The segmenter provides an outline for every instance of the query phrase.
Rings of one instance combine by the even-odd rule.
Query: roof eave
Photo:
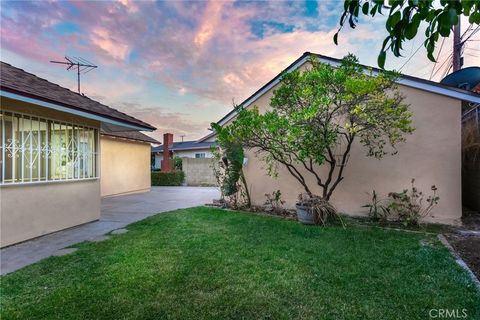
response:
[[[455,88],[450,88],[446,86],[430,81],[405,75],[401,75],[397,83],[410,87],[430,92],[435,93],[465,101],[476,103],[480,103],[480,95],[468,91]],[[282,73],[290,72],[295,70],[306,62],[310,56],[314,56],[327,63],[338,66],[342,60],[314,53],[306,52],[266,84],[240,104],[241,107],[246,108],[254,102],[261,96],[267,92],[280,82]],[[236,116],[236,110],[232,110],[217,122],[219,125],[223,126]],[[363,67],[371,69],[376,73],[380,71],[378,68],[370,67],[362,65]]]
[[[197,147],[185,148],[181,148],[169,149],[172,151],[181,151],[196,150],[209,149],[213,146],[206,146],[202,147]]]
[[[98,121],[106,125],[105,127],[106,131],[123,131],[127,130],[144,131],[153,131],[157,129],[152,126],[144,126],[123,120],[115,119],[111,118],[91,112],[87,112],[68,105],[42,99],[28,95],[12,92],[14,91],[8,91],[3,88],[0,91],[0,96],[19,101],[36,105],[50,109],[72,114],[89,119]]]

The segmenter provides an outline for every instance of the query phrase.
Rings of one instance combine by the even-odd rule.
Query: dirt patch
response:
[[[445,236],[457,253],[465,262],[476,276],[480,279],[480,237],[476,236],[468,236],[457,234],[452,233],[450,234],[445,234]]]
[[[462,223],[464,228],[470,230],[480,230],[480,213],[475,211],[464,208],[462,219]]]

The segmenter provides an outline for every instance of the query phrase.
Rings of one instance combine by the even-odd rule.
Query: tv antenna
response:
[[[80,85],[80,76],[81,74],[85,74],[98,67],[89,61],[83,58],[79,57],[71,57],[65,56],[65,61],[50,61],[51,63],[62,64],[67,66],[67,71],[74,70],[78,71],[77,72],[77,79],[78,93],[81,94]]]

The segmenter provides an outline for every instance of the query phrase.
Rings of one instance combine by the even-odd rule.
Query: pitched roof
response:
[[[169,150],[174,151],[181,151],[203,149],[207,149],[211,147],[216,145],[216,142],[205,142],[189,141],[186,141],[182,142],[175,142],[171,145],[169,146]],[[152,152],[161,153],[163,152],[163,145],[160,146],[152,148]]]
[[[197,142],[203,142],[208,139],[215,136],[217,134],[214,132],[210,132],[210,133],[203,137],[197,140]]]
[[[422,90],[433,92],[447,96],[472,102],[480,103],[480,95],[474,92],[454,87],[428,80],[407,75],[400,75],[400,78],[397,83]],[[295,70],[304,64],[311,57],[315,57],[322,62],[328,63],[334,65],[339,65],[343,60],[314,53],[306,52],[276,76],[259,89],[249,97],[242,102],[239,106],[247,107],[259,97],[279,83],[282,75],[286,72],[290,72]],[[236,115],[236,110],[234,109],[217,122],[220,126],[226,123]],[[374,72],[380,72],[381,70],[377,68],[364,65],[360,66],[371,69]]]
[[[151,143],[154,144],[160,144],[160,142],[138,131],[126,131],[124,132],[101,132],[102,135],[133,140]]]
[[[3,90],[44,101],[62,105],[70,109],[78,110],[93,114],[143,128],[149,131],[157,129],[147,123],[93,100],[81,94],[77,93],[41,78],[35,75],[13,66],[5,62],[1,62],[0,67],[0,88]]]

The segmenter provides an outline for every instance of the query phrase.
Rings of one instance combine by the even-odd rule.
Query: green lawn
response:
[[[199,207],[158,215],[128,226],[129,232],[98,243],[81,243],[77,252],[63,257],[52,257],[1,278],[0,306],[2,319],[260,319],[429,319],[428,309],[466,309],[470,319],[480,319],[480,296],[466,274],[433,236],[363,227],[312,227],[277,218]],[[421,241],[431,243],[422,246]]]

